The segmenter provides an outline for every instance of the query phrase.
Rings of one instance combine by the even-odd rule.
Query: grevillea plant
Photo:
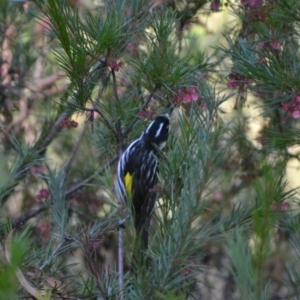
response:
[[[158,1],[134,0],[44,0],[22,1],[0,0],[0,295],[0,299],[177,299],[298,299],[300,279],[299,164],[300,72],[299,39],[300,3],[295,0],[225,0]],[[118,156],[135,140],[155,117],[166,113],[170,114],[171,124],[170,135],[159,161],[159,179],[154,188],[157,196],[149,231],[149,246],[144,255],[147,263],[139,264],[132,258],[137,239],[134,233],[133,214],[129,204],[118,202],[114,185]]]

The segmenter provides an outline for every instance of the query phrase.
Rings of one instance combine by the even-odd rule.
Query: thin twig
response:
[[[119,300],[123,300],[124,298],[124,223],[130,218],[130,214],[128,214],[125,218],[121,219],[122,218],[119,219],[117,227],[118,227],[118,274],[119,294]],[[121,201],[119,201],[120,213],[123,207],[123,206]]]
[[[64,244],[65,242],[70,240],[70,237],[68,236],[64,236],[60,243],[58,244],[56,248],[51,255],[43,264],[39,269],[42,271],[55,257]]]
[[[8,134],[11,130],[13,133],[16,137],[22,127],[21,126],[23,121],[28,117],[29,111],[27,98],[20,98],[19,101],[19,114],[16,121],[15,121],[9,126],[8,126],[6,130]]]
[[[38,208],[35,208],[31,209],[23,214],[17,219],[12,223],[12,228],[14,229],[20,227],[24,224],[30,219],[36,216],[45,210],[47,206],[46,203],[42,203]]]
[[[93,104],[94,106],[94,108],[92,108],[78,107],[79,108],[82,110],[92,112],[97,112],[111,132],[117,137],[118,137],[118,135],[114,128],[113,127],[110,123],[98,108]]]
[[[117,85],[115,72],[114,68],[112,68],[111,73],[112,73],[113,83],[113,88],[115,96],[116,101],[118,102],[120,101],[117,90]]]
[[[123,249],[124,245],[124,234],[122,226],[121,225],[118,229],[118,276],[119,292],[119,296],[118,300],[123,300],[124,298],[124,253]],[[118,120],[117,127],[117,139],[119,147],[120,155],[122,154],[122,148],[123,138],[124,136],[122,132],[121,122],[119,121]],[[120,101],[117,90],[117,85],[115,71],[112,67],[111,74],[112,72],[113,83],[113,87],[115,98],[117,105],[119,105]],[[119,202],[120,214],[121,216],[122,210],[122,205],[121,200]],[[119,221],[119,225],[125,222],[120,217]]]
[[[119,300],[123,300],[124,298],[124,272],[123,265],[124,267],[123,254],[123,234],[124,236],[123,228],[119,228],[118,235],[118,273],[119,291]]]
[[[64,172],[64,179],[66,178],[69,172],[71,165],[71,164],[74,159],[78,149],[81,143],[85,133],[87,127],[87,123],[85,123],[83,128],[80,134],[73,147],[72,151],[66,164],[65,163]]]
[[[119,105],[120,103],[120,99],[118,95],[117,88],[116,76],[114,68],[112,68],[111,73],[112,71],[113,84],[113,88],[115,96],[116,103]],[[118,120],[117,125],[117,139],[118,143],[121,147],[122,149],[123,136],[121,122],[122,121]]]
[[[42,149],[50,144],[50,143],[61,129],[60,123],[65,119],[69,117],[72,113],[70,112],[63,112],[59,117],[52,127],[47,135],[43,140],[39,148],[40,149]]]
[[[124,227],[123,225],[126,220],[129,216],[128,214],[123,220],[122,218],[124,206],[123,200],[119,198],[118,205],[119,203],[119,213],[120,213],[118,229],[118,278],[119,292],[119,296],[118,300],[124,300]]]
[[[79,189],[81,188],[88,183],[89,183],[97,176],[102,172],[109,166],[113,164],[113,163],[117,161],[118,157],[119,156],[115,156],[106,163],[97,171],[92,175],[83,181],[77,184],[70,188],[66,191],[65,196],[67,196],[73,193]]]
[[[96,281],[96,286],[100,292],[102,296],[101,299],[108,299],[107,289],[102,279],[101,273],[98,272],[98,265],[93,257],[94,257],[94,252],[95,250],[90,247],[91,239],[92,238],[90,233],[89,227],[87,231],[87,232],[83,234],[83,238],[82,243],[86,259],[87,267],[90,273],[95,277]]]
[[[124,207],[123,202],[120,196],[119,197],[118,201],[119,209],[119,219],[118,224],[119,222],[118,233],[118,274],[119,294],[119,299],[117,300],[123,300],[124,298],[124,249],[123,251],[124,243],[124,230],[122,225],[124,224],[124,220],[122,218],[122,212]],[[122,144],[120,140],[119,141],[119,154],[121,157],[122,153]]]
[[[83,298],[76,297],[64,295],[51,295],[51,298],[54,299],[72,300],[78,300],[91,299],[89,298],[91,297],[87,296]]]
[[[145,103],[144,104],[139,111],[139,112],[132,122],[126,130],[123,135],[124,136],[126,136],[131,130],[138,120],[139,119],[138,115],[147,107],[151,100],[157,90],[157,88],[154,88],[152,92],[150,93],[146,99]]]
[[[119,219],[117,226],[119,228],[125,227],[124,226],[125,222],[130,218],[130,214],[128,214],[125,218],[121,219]]]

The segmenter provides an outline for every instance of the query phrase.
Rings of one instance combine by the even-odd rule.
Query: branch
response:
[[[156,86],[151,93],[150,93],[146,99],[145,103],[144,104],[137,115],[129,126],[124,133],[124,136],[126,136],[131,130],[138,120],[139,119],[138,115],[147,107],[151,100],[157,90]]]
[[[119,156],[116,156],[111,159],[105,164],[97,171],[92,175],[83,181],[75,185],[66,191],[65,196],[67,196],[73,193],[79,189],[81,188],[88,183],[89,183],[97,176],[102,172],[109,166],[113,164],[113,163],[117,161],[118,157]]]
[[[124,258],[123,249],[123,243],[124,243],[123,239],[124,231],[123,233],[123,228],[119,228],[118,233],[118,275],[119,293],[119,300],[124,300],[124,261],[123,256]]]
[[[64,172],[64,180],[65,180],[69,172],[71,165],[71,164],[74,159],[78,149],[81,143],[85,133],[87,127],[87,123],[85,123],[83,128],[78,138],[73,147],[72,151],[66,164],[65,163]]]
[[[58,79],[59,79],[66,75],[65,74],[61,72],[59,73],[50,75],[44,78],[36,78],[34,82],[30,84],[28,84],[27,88],[32,92],[39,92],[51,87],[52,86],[56,83]]]
[[[102,296],[101,299],[108,299],[108,296],[106,287],[104,282],[103,282],[101,274],[99,274],[98,265],[93,257],[94,255],[93,256],[94,251],[90,246],[91,238],[89,230],[85,235],[84,233],[83,249],[86,260],[87,268],[89,272],[93,275],[96,281],[96,286],[100,292]]]
[[[113,67],[111,71],[112,72],[113,84],[113,88],[115,96],[115,98],[118,105],[120,103],[120,99],[118,95],[117,88],[117,84],[116,79],[115,70]],[[122,121],[118,120],[117,125],[117,140],[120,147],[120,150],[122,150],[122,144],[123,136],[121,122]]]
[[[14,135],[18,135],[17,134],[21,128],[22,123],[28,116],[29,111],[28,106],[28,102],[26,98],[20,98],[19,101],[19,114],[16,121],[12,124],[6,129],[7,133],[8,133],[11,131],[13,131]]]
[[[76,106],[80,109],[84,111],[95,112],[97,112],[103,120],[106,125],[115,136],[118,137],[118,135],[114,128],[113,127],[110,123],[98,108],[97,109],[95,105],[93,102],[94,108],[91,109],[87,108],[84,107],[84,108]]]
[[[59,117],[52,127],[49,131],[48,134],[41,143],[40,147],[38,148],[42,149],[50,144],[50,143],[54,138],[56,135],[61,129],[60,123],[65,119],[69,117],[72,113],[70,112],[63,112]]]
[[[39,269],[42,271],[54,258],[59,251],[62,247],[66,241],[70,241],[71,239],[71,237],[69,236],[64,236],[60,243],[58,244],[56,248],[51,255],[43,264]]]
[[[9,75],[9,70],[10,70],[13,57],[12,44],[12,42],[16,36],[16,29],[15,25],[11,24],[6,27],[4,34],[4,38],[1,47],[2,45],[2,56],[1,75],[0,77],[2,82],[0,83],[4,86],[8,85],[11,81],[11,77]]]
[[[118,95],[117,88],[116,77],[114,68],[111,69],[111,70],[113,81],[113,88],[115,96],[116,101],[119,102],[120,100]]]
[[[60,93],[65,92],[67,86],[64,84],[58,86],[56,84],[42,91],[34,91],[30,90],[31,92],[32,93],[28,96],[28,100],[31,102],[35,101],[36,100],[45,100],[46,98],[55,96],[59,94]]]
[[[35,208],[28,211],[23,214],[17,219],[12,223],[12,228],[14,229],[20,227],[30,219],[36,216],[45,210],[47,206],[46,203],[42,203],[38,208]]]

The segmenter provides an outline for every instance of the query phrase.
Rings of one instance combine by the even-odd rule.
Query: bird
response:
[[[131,202],[131,207],[134,220],[134,226],[136,231],[136,235],[141,241],[140,247],[145,251],[148,247],[148,232],[152,213],[156,198],[156,193],[154,188],[158,179],[158,165],[159,149],[163,149],[168,139],[169,133],[170,119],[167,114],[158,116],[151,122],[138,139],[134,140],[121,155],[118,163],[117,172],[117,176],[115,184],[118,197],[127,204]]]

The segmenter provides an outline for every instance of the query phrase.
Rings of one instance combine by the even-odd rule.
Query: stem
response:
[[[83,138],[87,127],[87,123],[85,123],[83,128],[76,142],[75,143],[71,153],[67,162],[65,166],[64,175],[64,180],[65,180],[69,172],[71,165],[72,161],[74,160],[75,156]]]
[[[110,123],[98,108],[96,108],[94,103],[93,102],[94,108],[90,109],[90,108],[81,107],[77,107],[84,111],[93,112],[97,112],[103,120],[105,124],[113,134],[117,137],[118,135],[114,128],[113,127]]]
[[[118,107],[120,103],[120,99],[118,95],[117,89],[117,85],[115,71],[113,68],[111,71],[112,73],[113,83],[113,87],[116,103]],[[121,147],[122,149],[123,137],[121,122],[119,119],[117,122],[117,137],[118,143]]]
[[[139,118],[138,116],[140,112],[141,112],[147,107],[151,100],[157,90],[157,88],[154,88],[152,92],[150,93],[146,99],[145,103],[144,104],[139,111],[139,112],[132,122],[129,126],[124,133],[124,136],[126,136],[131,130],[134,125],[135,125]]]
[[[68,237],[64,236],[64,237],[61,241],[57,246],[56,248],[51,255],[44,263],[40,268],[40,270],[42,270],[54,259],[56,255],[62,247],[67,240],[70,240],[70,237]]]
[[[47,206],[46,203],[42,203],[38,208],[35,208],[28,211],[23,214],[16,220],[12,223],[12,229],[14,229],[18,227],[20,227],[24,224],[30,219],[36,216],[45,210]]]
[[[112,71],[113,83],[113,87],[115,98],[117,102],[120,102],[120,100],[118,96],[117,90],[117,86],[116,79],[115,71],[112,67],[111,73]]]
[[[66,118],[67,118],[73,113],[69,112],[66,112],[61,113],[59,117],[52,127],[51,127],[49,131],[45,137],[41,142],[41,143],[38,148],[41,149],[43,149],[49,145],[50,143],[56,136],[61,129],[60,123]]]
[[[67,190],[65,194],[67,196],[71,194],[81,188],[88,183],[89,183],[97,176],[102,172],[109,166],[113,164],[113,163],[117,161],[118,157],[119,156],[115,156],[107,162],[97,171],[92,175],[83,181],[75,185]]]
[[[119,300],[124,300],[124,272],[123,265],[124,267],[123,254],[123,234],[124,236],[123,229],[121,228],[119,228],[118,235],[118,272],[119,278],[118,276],[119,288]]]

